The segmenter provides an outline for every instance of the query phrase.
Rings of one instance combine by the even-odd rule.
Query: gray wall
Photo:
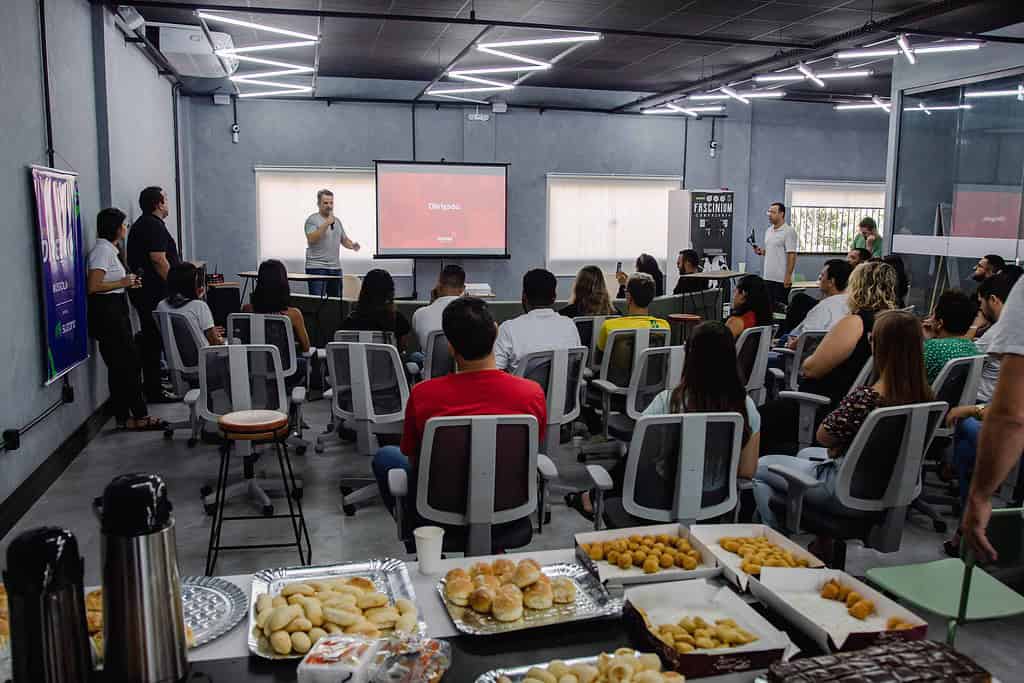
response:
[[[21,427],[60,397],[60,385],[40,386],[44,376],[40,294],[32,194],[26,166],[47,163],[37,3],[32,0],[15,0],[4,4],[5,18],[0,24],[0,150],[0,201],[5,219],[0,226],[0,288],[5,293],[4,324],[0,326],[0,388],[0,428]],[[94,66],[106,60],[105,51],[130,56],[134,48],[125,48],[122,40],[104,40],[102,9],[84,0],[64,0],[46,5],[56,167],[78,171],[85,246],[90,249],[95,240],[94,216],[106,200],[111,184],[107,161],[106,89],[102,68],[97,72]],[[0,454],[0,501],[22,483],[107,397],[106,370],[93,345],[90,361],[69,375],[77,398],[24,436],[20,450]],[[136,161],[147,153],[133,136],[139,125],[130,125],[133,116],[144,117],[149,110],[147,102],[134,101],[134,108],[119,118],[118,143],[133,149]],[[146,92],[147,80],[157,78],[153,72],[118,75],[110,85],[125,93],[117,104],[123,108],[133,92]],[[145,133],[166,142],[172,131],[163,127],[149,127]],[[119,188],[131,182],[122,176],[115,183]],[[161,106],[170,107],[169,95]]]

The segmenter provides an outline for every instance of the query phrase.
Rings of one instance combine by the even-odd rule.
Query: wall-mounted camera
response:
[[[239,136],[240,128],[238,124],[234,123],[231,127],[232,141],[235,145],[239,143]]]
[[[709,154],[710,158],[716,158],[719,143],[715,140],[709,140]]]

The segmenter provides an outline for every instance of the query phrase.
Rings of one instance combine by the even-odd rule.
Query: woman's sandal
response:
[[[582,516],[589,521],[593,522],[595,517],[593,512],[585,510],[582,495],[586,492],[581,491],[577,491],[565,494],[564,499],[566,506],[577,511]]]

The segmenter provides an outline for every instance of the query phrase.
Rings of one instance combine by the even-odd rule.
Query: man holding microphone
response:
[[[779,201],[771,204],[767,213],[770,223],[765,233],[765,244],[764,248],[754,245],[754,250],[757,255],[764,257],[762,278],[766,281],[775,306],[787,306],[788,296],[796,261],[798,246],[798,236],[794,228],[786,223],[786,206]]]
[[[311,215],[306,219],[304,229],[307,241],[306,258],[306,273],[312,275],[323,275],[342,276],[339,252],[341,246],[354,251],[360,251],[360,245],[348,237],[340,220],[333,213],[334,196],[332,192],[325,188],[317,192],[318,212]],[[324,296],[341,297],[341,280],[325,281],[309,281],[308,286],[309,295]]]

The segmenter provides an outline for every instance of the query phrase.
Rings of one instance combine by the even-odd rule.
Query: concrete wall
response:
[[[35,0],[13,0],[4,4],[5,17],[0,29],[0,143],[0,201],[5,219],[0,226],[0,288],[5,292],[4,324],[0,326],[0,388],[0,426],[5,429],[21,427],[60,397],[60,383],[43,388],[43,340],[33,201],[27,168],[29,164],[47,164],[38,6]],[[46,21],[56,167],[78,171],[85,246],[88,250],[95,243],[95,213],[107,202],[112,184],[120,192],[132,183],[127,174],[118,174],[112,182],[106,157],[111,145],[107,137],[107,87],[104,83],[104,69],[95,67],[107,61],[106,48],[111,47],[110,63],[118,59],[118,73],[109,85],[119,91],[118,107],[132,107],[115,118],[118,156],[115,164],[138,163],[148,155],[134,134],[140,130],[166,144],[172,132],[164,126],[141,127],[136,118],[151,117],[158,107],[149,108],[148,95],[149,80],[158,80],[155,73],[120,71],[135,48],[125,49],[122,41],[104,40],[103,9],[84,0],[48,1]],[[91,360],[70,374],[76,398],[23,437],[20,450],[0,454],[0,500],[7,498],[107,397],[106,370],[93,345]],[[142,93],[144,100],[131,102],[134,93]],[[161,103],[169,111],[169,94]],[[133,160],[121,160],[132,149]]]

